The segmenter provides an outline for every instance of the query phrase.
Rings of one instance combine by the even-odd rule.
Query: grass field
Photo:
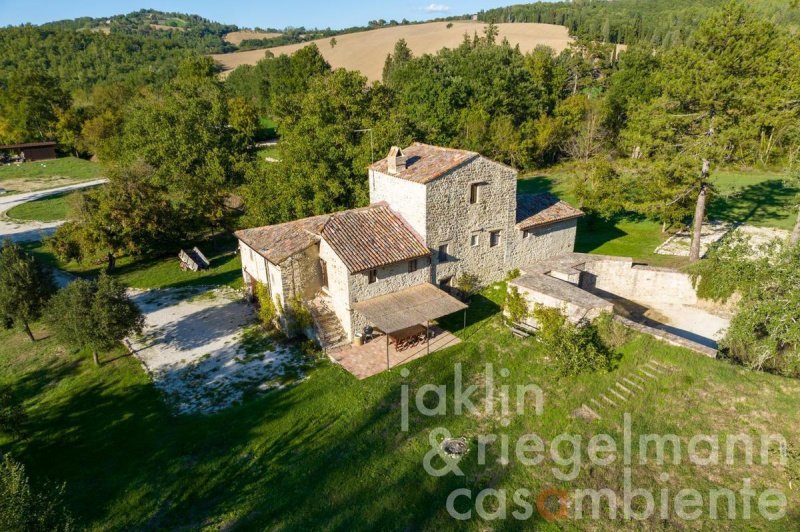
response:
[[[755,171],[725,170],[711,175],[719,194],[711,200],[708,212],[709,219],[746,223],[761,226],[791,229],[796,215],[795,200],[796,191],[785,185],[783,175],[778,173]],[[607,221],[591,216],[587,216],[579,220],[575,251],[633,257],[655,265],[679,267],[687,263],[685,258],[658,255],[653,252],[669,235],[661,232],[660,224],[634,216]],[[574,204],[578,204],[570,190],[568,182],[573,170],[562,167],[547,174],[530,176],[519,180],[519,192],[529,193],[549,191]]]
[[[86,160],[73,157],[64,157],[53,160],[34,162],[27,162],[22,164],[0,165],[0,186],[10,192],[25,192],[57,187],[83,181],[93,180],[103,176],[104,170],[101,165]]]
[[[454,21],[449,29],[446,22],[436,22],[398,26],[336,36],[336,46],[332,48],[329,37],[313,41],[333,68],[343,68],[359,71],[371,80],[380,80],[385,60],[398,40],[404,38],[415,56],[436,52],[445,47],[454,48],[462,44],[465,32],[471,36],[476,32],[481,35],[485,24],[476,22]],[[571,41],[566,27],[546,24],[517,23],[513,24],[498,24],[499,31],[498,42],[506,37],[512,46],[519,45],[523,52],[531,51],[538,45],[547,45],[558,53],[565,49]],[[231,70],[243,64],[254,64],[264,58],[264,49],[212,55],[226,70]],[[268,49],[275,55],[290,54],[311,43],[302,43],[277,47]]]
[[[117,260],[117,266],[114,276],[127,287],[144,289],[159,288],[178,288],[192,286],[229,286],[233,288],[241,288],[243,283],[241,275],[241,261],[237,251],[237,243],[233,237],[225,236],[210,242],[200,243],[199,246],[211,263],[211,269],[198,272],[180,270],[180,262],[177,256],[179,251],[176,247],[175,254],[167,257],[145,258],[122,257]],[[24,246],[39,259],[49,265],[82,277],[94,277],[106,268],[105,260],[95,263],[60,262],[43,243],[29,243]]]
[[[26,203],[13,208],[5,213],[8,217],[14,220],[47,222],[58,221],[67,219],[75,202],[82,192],[71,191],[53,195]]]
[[[17,441],[0,438],[0,449],[26,464],[36,483],[47,479],[66,483],[66,499],[81,528],[104,529],[355,529],[410,530],[433,529],[530,529],[553,530],[685,527],[687,523],[653,518],[644,523],[613,521],[547,524],[534,512],[532,522],[478,520],[456,523],[445,511],[446,498],[456,488],[468,488],[474,495],[483,488],[543,490],[610,487],[621,496],[624,470],[620,459],[608,466],[589,465],[584,446],[592,435],[607,433],[623,446],[623,412],[631,413],[634,457],[638,456],[638,434],[677,434],[684,445],[694,435],[782,433],[794,449],[800,437],[796,416],[800,403],[800,382],[749,371],[638,337],[621,347],[615,371],[560,379],[549,367],[546,356],[535,341],[513,339],[496,314],[503,289],[490,290],[474,298],[466,331],[459,331],[460,318],[443,323],[465,339],[462,344],[410,363],[408,378],[396,370],[359,382],[340,368],[321,360],[302,384],[256,397],[214,416],[172,416],[137,362],[121,350],[104,354],[105,365],[96,369],[84,353],[65,352],[51,337],[31,345],[22,334],[0,331],[0,383],[11,386],[28,411],[27,438]],[[657,467],[652,463],[630,466],[634,486],[655,492],[669,488],[671,497],[681,488],[740,490],[746,477],[758,493],[768,487],[782,490],[789,500],[789,520],[769,523],[756,513],[751,521],[714,523],[702,517],[691,528],[790,530],[798,523],[800,468],[795,455],[785,467],[770,465],[745,466],[740,448],[733,465],[707,467],[687,463]],[[489,446],[485,463],[478,463],[478,436],[492,434],[507,438],[512,447],[529,432],[539,435],[549,446],[560,433],[581,436],[584,452],[574,480],[557,480],[552,469],[569,470],[547,458],[538,465],[525,466],[518,460],[500,461],[501,440]],[[654,379],[623,407],[607,407],[599,421],[576,420],[570,413],[651,358],[674,367],[676,372]],[[469,452],[459,465],[465,476],[430,477],[423,468],[431,431],[439,426],[467,439]],[[529,396],[525,415],[507,417],[483,404],[486,363],[493,364],[496,400],[503,398],[502,385],[537,384],[544,392],[543,415],[535,415]],[[426,383],[448,386],[447,415],[425,418],[412,406],[408,432],[401,431],[401,386],[409,385],[412,396]],[[480,387],[473,396],[479,412],[455,416],[451,405],[455,362],[463,365],[464,383]],[[570,457],[570,444],[561,447],[561,456]],[[455,508],[469,510],[464,497]],[[433,407],[433,394],[426,395],[425,404]],[[494,499],[487,499],[487,509],[495,509]]]

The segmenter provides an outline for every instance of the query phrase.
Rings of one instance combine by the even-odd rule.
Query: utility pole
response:
[[[362,133],[366,132],[369,132],[370,138],[371,159],[371,163],[374,163],[374,150],[373,129],[371,128],[368,128],[364,129],[358,129],[353,131]]]

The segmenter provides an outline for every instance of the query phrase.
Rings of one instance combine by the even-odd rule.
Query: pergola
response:
[[[425,283],[395,292],[353,304],[352,308],[360,313],[375,327],[386,334],[387,370],[389,366],[389,335],[425,323],[426,337],[428,353],[430,352],[430,321],[464,310],[464,327],[466,327],[466,315],[467,305],[430,283]]]

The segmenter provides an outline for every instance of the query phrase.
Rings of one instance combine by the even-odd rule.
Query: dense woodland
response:
[[[583,210],[600,217],[637,216],[660,222],[665,229],[703,219],[716,194],[709,177],[719,167],[744,166],[797,170],[800,145],[800,45],[789,24],[798,11],[782,10],[770,18],[741,1],[693,3],[699,11],[686,10],[687,2],[620,2],[541,4],[511,8],[508,14],[545,8],[570,14],[571,20],[538,20],[568,24],[577,40],[559,56],[543,46],[527,54],[499,40],[493,23],[483,34],[465,35],[460,47],[416,58],[401,40],[385,62],[382,82],[371,83],[357,71],[332,70],[314,45],[288,56],[266,57],[255,66],[242,66],[222,81],[212,61],[178,38],[113,31],[109,34],[68,29],[67,22],[48,28],[25,27],[0,30],[0,143],[57,138],[64,150],[97,157],[108,166],[112,184],[84,198],[74,220],[60,230],[51,244],[62,258],[88,259],[119,254],[154,255],[174,247],[175,242],[207,236],[240,225],[271,224],[367,203],[366,166],[393,146],[418,141],[473,150],[524,170],[570,161],[577,169],[571,186]],[[624,37],[593,34],[597,20],[666,21],[683,36],[664,47],[656,26],[642,26]],[[257,161],[254,148],[261,120],[275,121],[280,139],[280,162]],[[627,51],[598,41],[599,36],[628,43]],[[244,215],[229,207],[244,200]]]
[[[541,2],[516,5],[482,11],[479,15],[480,20],[497,22],[523,22],[557,24],[568,27],[572,34],[587,39],[626,44],[644,41],[654,46],[667,48],[687,43],[700,23],[716,9],[724,5],[729,0],[681,0],[663,1],[641,0],[575,0],[568,2]],[[770,22],[795,28],[800,24],[800,15],[794,8],[797,4],[789,0],[751,0],[746,3]]]

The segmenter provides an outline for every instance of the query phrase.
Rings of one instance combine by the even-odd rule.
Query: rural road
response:
[[[59,221],[53,222],[18,222],[8,219],[5,215],[7,211],[21,204],[63,192],[91,187],[106,183],[108,179],[99,179],[73,185],[15,195],[0,196],[0,240],[8,239],[18,242],[26,242],[40,240],[51,233],[64,222]]]

